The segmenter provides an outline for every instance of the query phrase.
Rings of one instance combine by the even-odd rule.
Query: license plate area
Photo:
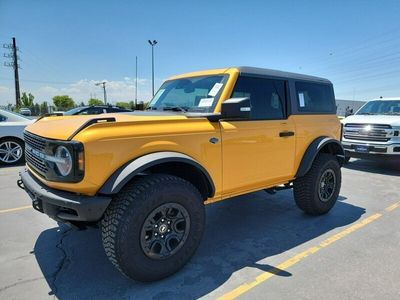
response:
[[[354,149],[356,152],[367,153],[369,152],[369,146],[361,145],[356,145],[355,144]]]

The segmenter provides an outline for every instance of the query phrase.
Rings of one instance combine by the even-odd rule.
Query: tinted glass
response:
[[[81,111],[85,109],[84,107],[78,107],[74,108],[65,112],[64,111],[64,115],[73,115],[77,114]]]
[[[81,115],[89,115],[100,114],[104,113],[104,109],[102,108],[91,107],[79,113]]]
[[[250,77],[239,77],[236,83],[231,98],[249,97],[251,104],[251,119],[262,120],[285,119],[286,95],[285,81],[260,78]]]
[[[296,82],[296,90],[298,109],[300,112],[321,113],[335,113],[336,108],[332,85],[326,84],[322,84],[307,82]]]
[[[0,122],[3,122],[7,120],[7,118],[5,117],[6,116],[0,115]]]

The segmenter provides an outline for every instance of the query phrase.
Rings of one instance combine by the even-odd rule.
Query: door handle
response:
[[[287,137],[294,136],[295,133],[292,131],[282,131],[284,132],[280,132],[279,135],[281,137]]]

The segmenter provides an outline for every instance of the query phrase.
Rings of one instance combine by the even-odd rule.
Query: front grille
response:
[[[355,124],[349,123],[344,126],[343,135],[344,138],[354,140],[358,140],[376,142],[388,142],[391,138],[389,135],[392,127],[390,125],[380,124]]]
[[[46,141],[45,139],[25,131],[24,133],[24,137],[25,143],[34,148],[40,151],[42,151],[44,150],[46,145]]]
[[[36,171],[42,176],[46,176],[46,174],[49,170],[47,165],[45,161],[34,153],[35,150],[42,152],[44,152],[46,145],[46,141],[45,139],[25,131],[24,134],[24,138],[26,146],[25,149],[25,158],[28,165]],[[32,152],[30,149],[28,148],[32,148]]]

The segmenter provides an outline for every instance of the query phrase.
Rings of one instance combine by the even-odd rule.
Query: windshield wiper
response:
[[[374,113],[364,112],[360,112],[362,113],[357,113],[357,115],[376,115]]]
[[[170,110],[171,111],[176,111],[187,112],[189,108],[188,107],[174,106],[167,106],[162,108],[164,109],[162,110],[166,111]]]
[[[389,113],[384,113],[384,115],[400,115],[400,112],[391,112]]]

